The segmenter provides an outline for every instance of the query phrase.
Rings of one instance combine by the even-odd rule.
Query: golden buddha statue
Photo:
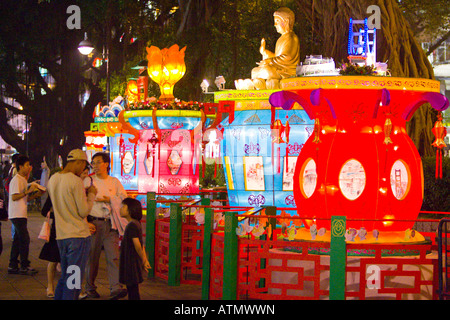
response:
[[[279,88],[279,80],[285,78],[296,76],[296,68],[300,60],[300,45],[298,37],[293,31],[293,27],[295,19],[295,15],[290,8],[282,7],[274,13],[274,25],[277,31],[281,35],[276,43],[275,52],[272,52],[266,49],[266,43],[264,37],[261,41],[260,51],[263,59],[258,64],[252,71],[251,76],[255,88],[260,89],[274,89]]]

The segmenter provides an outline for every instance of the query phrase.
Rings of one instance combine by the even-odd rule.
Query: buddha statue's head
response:
[[[281,33],[282,34],[293,30],[293,28],[295,20],[295,15],[292,10],[286,7],[282,7],[280,8],[274,12],[275,26],[277,28],[277,32]]]

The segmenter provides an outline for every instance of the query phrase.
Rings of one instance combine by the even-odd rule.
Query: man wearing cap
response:
[[[89,164],[85,152],[79,149],[74,149],[68,154],[66,166],[60,172],[53,174],[48,183],[48,190],[52,203],[55,216],[56,236],[61,259],[61,277],[58,282],[55,292],[55,300],[77,300],[81,289],[81,285],[89,253],[91,243],[89,226],[86,218],[91,210],[97,191],[96,186],[90,186],[87,190],[87,197],[83,183],[80,177],[81,174]]]

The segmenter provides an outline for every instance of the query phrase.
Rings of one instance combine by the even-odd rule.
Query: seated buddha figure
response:
[[[261,41],[260,52],[262,55],[263,60],[258,63],[258,67],[253,68],[251,74],[252,81],[257,89],[263,89],[264,85],[264,80],[279,80],[285,78],[296,76],[296,68],[300,60],[300,46],[298,36],[293,32],[293,28],[295,17],[294,13],[288,8],[283,7],[274,12],[274,25],[277,31],[281,35],[276,43],[275,52],[272,52],[266,49],[266,43],[264,37]]]

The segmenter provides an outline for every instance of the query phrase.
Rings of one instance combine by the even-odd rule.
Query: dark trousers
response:
[[[17,268],[19,263],[18,259],[20,255],[20,264],[22,268],[26,268],[30,266],[30,261],[28,260],[30,239],[27,227],[27,218],[13,218],[9,220],[12,222],[14,230],[13,240],[12,242],[10,258],[9,267],[13,268]]]
[[[3,245],[1,233],[1,221],[0,224],[0,256],[3,250]]]
[[[126,286],[128,294],[128,300],[140,300],[139,287],[139,285],[137,284],[133,285],[128,285]]]

